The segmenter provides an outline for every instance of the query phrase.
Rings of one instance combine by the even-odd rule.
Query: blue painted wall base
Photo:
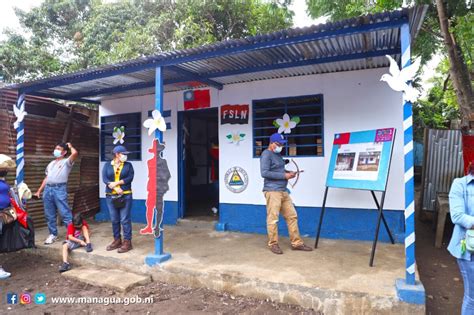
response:
[[[227,230],[226,225],[228,224],[224,223],[221,223],[219,222],[215,224],[215,230],[218,231],[223,232]]]
[[[418,281],[416,281],[415,285],[411,285],[407,284],[405,279],[397,279],[395,284],[398,298],[402,301],[407,303],[414,304],[425,305],[425,291],[424,287],[422,283]]]
[[[327,208],[325,215],[321,232],[321,237],[326,238],[359,240],[372,241],[375,233],[378,212],[374,209],[359,209]],[[233,231],[251,233],[266,234],[266,205],[253,205],[220,203],[219,208],[219,220],[214,227],[216,231]],[[298,214],[298,223],[301,235],[305,237],[315,237],[316,228],[319,218],[321,207],[296,207]],[[397,243],[404,243],[404,211],[397,211],[385,210],[384,214],[388,224]],[[132,223],[146,223],[146,211],[145,200],[134,200],[132,206]],[[164,224],[175,225],[178,220],[178,202],[170,201],[165,201]],[[100,199],[101,210],[95,217],[97,221],[110,221],[109,213],[104,198]],[[288,231],[285,220],[280,216],[279,227],[279,235],[288,236]],[[383,242],[390,242],[389,238],[382,225],[380,231],[379,240]]]
[[[321,233],[321,237],[326,238],[372,241],[374,237],[375,233],[378,212],[374,209],[357,209],[335,208],[326,208]],[[222,202],[219,206],[219,221],[216,225],[216,230],[220,231],[225,230],[252,233],[266,234],[266,209],[265,205],[228,204]],[[296,207],[298,215],[298,225],[302,236],[307,237],[315,237],[316,230],[319,219],[321,207]],[[404,243],[404,211],[384,210],[384,215],[394,238],[397,243]],[[278,225],[280,235],[288,236],[288,231],[285,220],[281,216]],[[379,240],[383,242],[391,242],[383,226],[380,229]]]
[[[132,204],[131,217],[133,223],[146,223],[146,207],[145,200],[134,199]],[[169,225],[175,225],[178,220],[178,202],[174,201],[165,201],[163,223]],[[96,221],[110,221],[110,217],[108,209],[106,203],[105,198],[100,198],[100,212],[95,215]]]

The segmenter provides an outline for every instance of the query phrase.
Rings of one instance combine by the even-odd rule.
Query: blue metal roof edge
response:
[[[244,51],[266,48],[287,43],[306,41],[333,36],[370,31],[371,26],[380,25],[389,28],[397,27],[404,23],[415,22],[410,20],[410,10],[415,11],[420,9],[426,11],[421,5],[413,8],[367,15],[349,19],[301,28],[293,28],[262,35],[251,36],[241,39],[233,39],[189,49],[167,52],[151,56],[134,59],[119,63],[99,67],[22,83],[6,86],[5,89],[17,89],[26,93],[46,89],[53,86],[66,85],[124,73],[128,73],[158,66],[167,66],[195,60],[211,58],[231,53],[246,52]],[[420,25],[415,25],[417,32]],[[422,18],[416,21],[420,24]],[[381,20],[384,22],[376,22]]]

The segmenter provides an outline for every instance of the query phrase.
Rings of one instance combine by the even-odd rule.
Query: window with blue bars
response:
[[[291,133],[287,134],[283,133],[288,142],[281,154],[288,157],[317,156],[324,156],[323,143],[324,126],[323,125],[323,94],[259,100],[253,100],[253,157],[259,157],[269,144],[269,137],[274,133],[278,132],[278,128],[273,125],[276,119],[282,118],[285,113],[291,118],[296,116],[300,118],[300,122],[295,127],[291,129]]]
[[[101,129],[100,133],[101,137],[101,161],[112,160],[112,151],[115,146],[120,144],[118,141],[117,145],[113,143],[114,139],[113,135],[114,127],[119,127],[124,126],[124,131],[125,135],[123,144],[130,153],[128,156],[129,161],[141,161],[141,129],[142,131],[141,112],[136,113],[131,113],[108,116],[101,117]]]

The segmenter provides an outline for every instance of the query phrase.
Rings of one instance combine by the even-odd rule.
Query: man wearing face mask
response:
[[[65,228],[72,222],[72,213],[68,203],[67,183],[69,175],[71,171],[75,161],[78,156],[78,151],[69,143],[58,143],[53,152],[55,159],[49,163],[46,169],[46,176],[35,195],[39,199],[44,189],[43,199],[45,216],[50,234],[44,242],[46,244],[51,244],[58,239],[58,233],[56,221],[57,212],[59,211]],[[70,156],[66,157],[69,149],[71,153]]]
[[[285,162],[281,155],[281,151],[287,142],[282,135],[278,133],[274,133],[270,138],[270,143],[268,148],[262,152],[260,161],[261,175],[264,179],[264,185],[263,190],[266,201],[267,217],[268,246],[271,251],[276,254],[284,254],[278,244],[278,223],[280,211],[286,221],[288,228],[291,244],[293,250],[312,251],[312,248],[304,244],[299,233],[297,219],[297,214],[290,196],[287,189],[288,180],[295,177],[296,173],[285,170]]]

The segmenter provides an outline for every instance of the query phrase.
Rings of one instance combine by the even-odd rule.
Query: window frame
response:
[[[138,158],[131,158],[129,157],[128,161],[142,161],[142,125],[141,121],[142,117],[142,112],[132,112],[130,113],[125,113],[103,116],[100,117],[100,162],[106,162],[111,160],[107,158],[107,154],[110,154],[110,152],[105,152],[105,137],[109,137],[105,133],[103,126],[105,125],[114,124],[114,125],[121,124],[128,122],[134,115],[133,119],[137,119],[139,127],[138,128],[139,132],[131,137],[140,139],[139,141],[132,144],[139,146],[139,151],[132,151],[138,154]],[[116,117],[121,116],[127,117],[117,122],[105,122],[102,120],[109,118]],[[127,146],[127,134],[125,137],[125,141],[124,145]],[[127,132],[127,128],[125,128],[125,132]]]
[[[299,137],[310,136],[312,135],[321,137],[321,145],[296,145],[296,147],[322,147],[322,154],[320,155],[312,154],[314,155],[286,155],[289,151],[289,147],[285,145],[285,155],[282,154],[283,157],[292,158],[325,158],[324,141],[324,95],[321,93],[316,94],[308,94],[295,96],[281,97],[268,98],[252,100],[252,154],[253,158],[260,158],[260,156],[256,155],[256,147],[255,141],[259,139],[264,139],[268,140],[268,136],[259,136],[255,139],[255,121],[267,119],[271,119],[273,117],[260,117],[256,119],[255,114],[255,109],[258,109],[258,104],[256,108],[256,103],[260,102],[277,101],[281,101],[285,102],[284,109],[285,113],[289,112],[287,108],[293,105],[288,105],[288,101],[302,98],[319,97],[321,101],[319,105],[294,105],[300,107],[309,107],[320,106],[320,114],[311,115],[307,114],[303,114],[307,117],[312,117],[321,116],[321,124],[311,124],[311,126],[320,125],[321,129],[321,134],[313,134],[293,135],[290,137]],[[277,128],[273,126],[271,127],[263,127],[260,129],[266,128],[270,129],[272,128]],[[265,146],[262,146],[262,152],[265,150]],[[304,117],[301,114],[297,116]],[[299,124],[297,126],[305,126]],[[273,119],[279,118],[278,116]]]

